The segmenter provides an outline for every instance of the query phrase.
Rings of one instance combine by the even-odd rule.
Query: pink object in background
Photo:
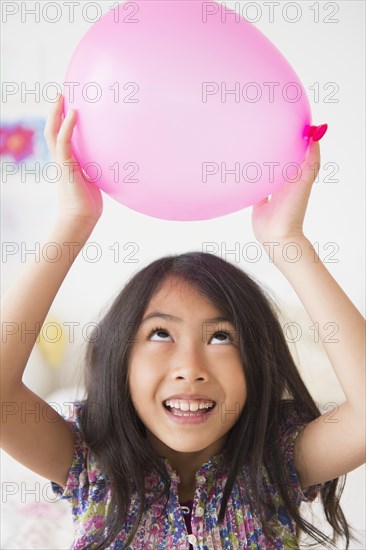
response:
[[[217,2],[135,0],[122,3],[107,13],[89,29],[75,50],[66,77],[64,89],[65,111],[70,107],[78,110],[78,121],[75,128],[72,143],[75,155],[92,181],[117,201],[134,210],[160,219],[185,221],[210,219],[232,213],[258,202],[280,187],[284,181],[298,181],[300,167],[308,147],[311,113],[307,95],[297,75],[278,49],[252,24],[235,12]]]
[[[35,130],[25,124],[20,123],[16,124],[10,125],[8,127],[2,126],[0,128],[0,156],[10,156],[15,162],[19,163],[25,159],[32,156],[34,153],[34,140]]]

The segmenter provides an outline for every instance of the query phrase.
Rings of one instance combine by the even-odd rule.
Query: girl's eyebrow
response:
[[[141,322],[141,324],[145,323],[148,320],[152,318],[160,318],[177,322],[181,322],[183,320],[182,319],[173,315],[168,314],[160,312],[153,312],[144,317],[144,318]],[[228,322],[232,324],[231,320],[225,317],[221,316],[211,318],[202,320],[203,323],[209,323]]]

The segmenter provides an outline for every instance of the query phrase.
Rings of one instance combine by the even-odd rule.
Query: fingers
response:
[[[313,183],[316,178],[320,168],[320,150],[319,141],[313,141],[311,138],[309,145],[304,161],[301,168],[301,181]]]
[[[320,148],[319,141],[313,141],[311,138],[309,145],[308,152],[307,150],[306,160],[310,163],[317,161],[318,163],[320,160]]]
[[[56,155],[60,162],[69,161],[73,156],[71,144],[71,139],[73,131],[77,118],[77,112],[71,109],[69,109],[58,134],[56,144]]]
[[[77,115],[76,111],[69,109],[65,118],[63,115],[64,107],[64,98],[61,93],[56,103],[52,107],[48,116],[44,132],[45,138],[50,151],[53,158],[58,160],[60,162],[70,160],[72,156],[71,139],[72,133],[77,119]]]
[[[257,203],[255,203],[255,206],[260,207],[268,203],[269,201],[269,197],[266,197]]]
[[[52,107],[47,118],[44,134],[46,141],[50,151],[53,158],[56,158],[56,147],[57,137],[62,123],[64,102],[64,99],[61,93],[56,103],[52,105]]]

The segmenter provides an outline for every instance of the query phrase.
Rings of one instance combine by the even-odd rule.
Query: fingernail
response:
[[[310,126],[307,136],[308,137],[313,139],[313,141],[318,141],[323,137],[326,132],[328,128],[328,124],[322,124],[324,125],[316,126]]]

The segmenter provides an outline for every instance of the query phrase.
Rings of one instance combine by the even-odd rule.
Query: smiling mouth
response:
[[[176,416],[187,416],[185,417],[194,416],[199,416],[210,413],[216,407],[216,403],[214,403],[211,407],[207,408],[199,409],[196,411],[184,411],[178,408],[175,408],[170,406],[163,403],[164,408],[168,410],[170,413],[175,415]]]

